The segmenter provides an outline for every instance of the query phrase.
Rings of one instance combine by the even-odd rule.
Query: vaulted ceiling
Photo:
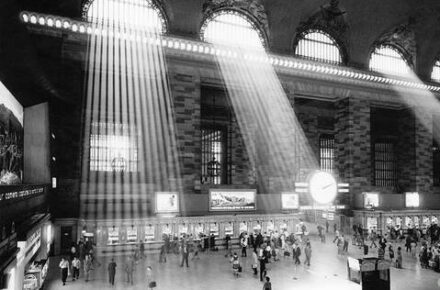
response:
[[[339,0],[339,9],[344,12],[344,20],[348,27],[346,33],[346,49],[348,56],[348,65],[364,68],[368,67],[369,55],[374,44],[383,34],[391,31],[400,25],[408,25],[414,33],[416,49],[416,72],[422,79],[429,80],[432,66],[440,52],[440,0],[371,0],[365,1]],[[84,0],[1,0],[0,5],[0,80],[10,85],[12,91],[21,95],[29,95],[22,90],[24,84],[35,84],[33,91],[36,95],[57,96],[58,92],[45,75],[46,71],[52,69],[45,67],[45,59],[49,57],[48,52],[34,49],[35,45],[35,38],[28,34],[23,24],[18,22],[18,13],[23,10],[52,14],[80,19]],[[204,19],[203,9],[205,2],[226,3],[254,2],[263,6],[267,16],[269,48],[272,52],[288,55],[293,53],[292,44],[299,26],[319,11],[320,7],[327,5],[331,0],[174,0],[159,0],[168,18],[168,28],[169,34],[181,37],[198,39],[202,20]],[[39,96],[24,97],[21,100],[24,105],[29,105],[38,101]]]

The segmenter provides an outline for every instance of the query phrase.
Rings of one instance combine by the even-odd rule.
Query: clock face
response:
[[[330,173],[319,171],[312,175],[309,181],[309,189],[313,199],[320,204],[324,204],[332,202],[336,196],[337,192],[337,183],[334,177]]]

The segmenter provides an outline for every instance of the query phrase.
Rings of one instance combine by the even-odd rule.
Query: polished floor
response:
[[[123,271],[124,257],[117,257],[116,261],[118,265],[114,289],[139,290],[147,289],[146,276],[146,266],[151,266],[153,270],[153,278],[157,283],[157,289],[201,290],[216,289],[232,289],[247,290],[262,289],[263,284],[254,276],[250,267],[251,259],[249,250],[248,258],[242,258],[243,273],[237,278],[233,277],[232,266],[224,256],[224,252],[202,253],[199,260],[190,261],[189,268],[179,266],[179,257],[171,254],[167,256],[167,263],[158,263],[158,255],[151,255],[137,264],[134,276],[134,285],[126,283]],[[326,244],[320,243],[316,237],[312,237],[312,259],[310,267],[299,266],[295,267],[292,258],[283,258],[279,261],[270,263],[268,274],[272,281],[272,290],[304,289],[309,290],[316,289],[337,290],[361,289],[361,285],[347,280],[346,256],[337,256],[337,248],[332,242],[333,235],[329,233]],[[421,269],[417,260],[409,254],[404,253],[403,260],[403,269],[391,268],[391,289],[396,290],[406,289],[411,290],[415,289],[428,290],[440,289],[439,282],[440,274],[428,269]],[[85,283],[82,271],[79,280],[73,282],[69,276],[66,286],[62,286],[55,256],[51,261],[51,265],[45,285],[45,290],[66,289],[110,289],[107,274],[107,264],[110,259],[100,259],[101,265],[92,272],[91,281]],[[349,255],[355,257],[362,257],[363,255],[360,249],[350,244]],[[376,250],[372,249],[368,256],[377,256]]]

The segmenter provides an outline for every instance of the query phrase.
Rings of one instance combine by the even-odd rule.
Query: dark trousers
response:
[[[300,265],[301,263],[298,255],[296,255],[295,258],[295,265]]]
[[[67,279],[68,274],[68,270],[67,268],[63,268],[61,269],[62,279],[63,285],[64,285]]]
[[[79,277],[79,268],[73,267],[73,279],[78,279]]]
[[[182,256],[181,265],[180,265],[182,268],[185,261],[187,267],[189,267],[188,262],[188,258],[189,254],[187,253],[186,253],[182,254]]]
[[[109,283],[112,285],[114,285],[115,275],[115,271],[111,271],[113,272],[109,272]]]
[[[247,247],[242,247],[242,257],[247,257]]]
[[[260,281],[264,281],[264,279],[266,275],[266,269],[265,262],[262,260],[260,260]]]

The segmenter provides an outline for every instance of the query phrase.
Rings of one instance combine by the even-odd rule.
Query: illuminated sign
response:
[[[149,225],[145,227],[145,239],[146,241],[150,241],[155,239],[155,227],[153,225]]]
[[[300,206],[299,208],[302,210],[326,210],[333,211],[339,209],[344,209],[347,207],[344,205],[309,205],[305,206]]]
[[[179,212],[179,203],[178,192],[156,192],[156,213],[172,213]]]
[[[11,192],[1,193],[0,196],[0,201],[4,200],[8,200],[13,199],[25,197],[36,194],[43,193],[45,189],[44,187],[40,187],[42,188],[38,188],[25,190]]]
[[[298,209],[299,207],[299,196],[297,193],[289,192],[282,192],[281,195],[282,209]]]
[[[254,189],[239,190],[223,189],[209,189],[209,211],[231,211],[252,210],[256,210],[256,190]]]
[[[406,192],[405,195],[405,203],[406,207],[419,207],[419,193],[417,192]]]
[[[379,193],[375,192],[365,192],[364,195],[364,207],[368,209],[371,208],[375,207],[379,207]]]

